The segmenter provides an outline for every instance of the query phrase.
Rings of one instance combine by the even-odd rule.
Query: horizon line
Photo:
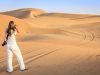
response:
[[[0,13],[5,12],[14,11],[14,10],[27,9],[36,9],[44,11],[48,13],[59,13],[70,14],[74,14],[87,15],[100,15],[100,14],[93,13],[89,13],[77,12],[69,12],[57,11],[50,11],[39,8],[28,7],[25,7],[21,8],[11,9],[7,10],[9,9],[0,11]]]

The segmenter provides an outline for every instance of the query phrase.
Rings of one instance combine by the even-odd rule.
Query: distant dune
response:
[[[23,9],[14,10],[10,11],[0,13],[3,14],[13,16],[19,18],[33,18],[37,16],[38,15],[45,13],[45,11],[39,9],[31,8],[25,8]]]
[[[4,39],[5,28],[6,29],[8,25],[9,20],[10,21],[13,20],[18,27],[20,31],[20,33],[17,38],[17,40],[22,52],[26,66],[29,70],[24,72],[20,72],[16,61],[14,58],[14,75],[28,75],[26,74],[33,75],[100,75],[100,70],[99,72],[100,66],[100,15],[79,14],[57,13],[49,13],[45,11],[39,9],[29,8],[23,8],[25,9],[11,10],[13,11],[1,12],[0,15],[0,43],[2,43]],[[0,46],[0,64],[3,66],[0,66],[0,75],[8,75],[5,71],[6,67],[5,66],[5,56],[6,51],[5,47]]]

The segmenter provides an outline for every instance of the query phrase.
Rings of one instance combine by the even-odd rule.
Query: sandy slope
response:
[[[30,25],[27,25],[29,24],[24,21],[20,19],[10,16],[0,14],[0,44],[2,40],[3,41],[4,38],[1,38],[5,36],[5,33],[6,29],[8,26],[9,21],[13,21],[11,20],[15,21],[16,26],[19,28],[20,34],[18,35],[23,35],[27,33],[28,35],[31,31],[31,29]]]
[[[14,75],[27,75],[27,74],[31,75],[35,74],[33,75],[100,75],[100,70],[99,72],[100,64],[100,32],[100,16],[96,15],[90,15],[74,14],[54,13],[48,13],[38,14],[37,17],[33,18],[28,18],[31,16],[27,17],[24,17],[26,14],[23,15],[22,13],[17,13],[17,17],[19,15],[23,16],[23,18],[21,19],[19,19],[20,17],[15,18],[16,14],[15,13],[11,13],[13,17],[5,15],[0,15],[1,20],[0,24],[0,28],[3,30],[0,32],[0,36],[2,36],[2,34],[7,25],[4,24],[7,24],[9,20],[14,19],[14,21],[18,22],[18,25],[21,26],[22,29],[19,30],[22,32],[27,32],[26,34],[21,32],[22,36],[20,34],[17,38],[17,40],[22,52],[26,66],[30,70],[23,72],[19,71],[18,65],[16,61],[16,59],[14,59],[14,67],[15,71],[11,74]],[[6,67],[5,66],[6,63],[4,62],[6,61],[5,57],[6,49],[0,46],[0,75],[7,75],[9,74],[5,72]],[[6,26],[1,26],[4,25],[5,25]],[[5,23],[4,21],[5,19]]]

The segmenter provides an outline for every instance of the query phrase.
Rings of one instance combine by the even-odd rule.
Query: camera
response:
[[[5,46],[7,43],[5,40],[2,44],[2,46]]]

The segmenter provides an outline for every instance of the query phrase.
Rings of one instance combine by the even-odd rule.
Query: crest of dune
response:
[[[31,8],[25,8],[21,9],[15,10],[4,12],[0,13],[3,14],[16,17],[17,18],[23,19],[24,18],[35,18],[35,17],[44,13],[46,12],[44,11],[39,9]]]

